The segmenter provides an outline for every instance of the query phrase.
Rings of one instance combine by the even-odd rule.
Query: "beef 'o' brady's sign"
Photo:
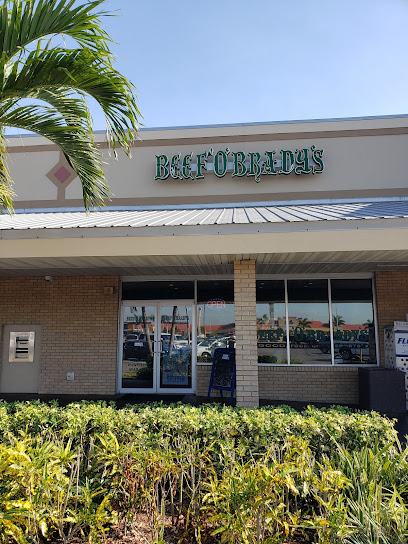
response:
[[[205,178],[205,172],[211,172],[221,179],[230,171],[233,177],[253,177],[256,182],[260,182],[262,176],[288,175],[293,172],[298,175],[305,174],[320,174],[324,171],[323,154],[323,149],[318,149],[314,144],[309,148],[304,148],[293,151],[287,149],[268,151],[263,153],[255,152],[232,151],[228,148],[216,151],[212,148],[201,153],[190,153],[183,156],[179,153],[170,157],[164,154],[156,155],[156,169],[155,180],[165,180],[169,178],[180,180],[200,180]]]

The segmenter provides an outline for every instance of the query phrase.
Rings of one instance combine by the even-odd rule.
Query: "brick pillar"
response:
[[[234,287],[235,319],[236,349],[236,366],[237,370],[236,387],[236,402],[238,406],[253,407],[259,406],[258,369],[257,342],[256,305],[256,294],[255,261],[251,260],[234,262]]]
[[[387,271],[378,271],[375,275],[375,281],[377,308],[378,331],[380,347],[380,365],[384,366],[385,362],[384,351],[384,327],[392,325],[394,321],[405,321],[408,310],[408,267]]]

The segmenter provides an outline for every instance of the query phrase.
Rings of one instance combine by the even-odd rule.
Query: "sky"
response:
[[[155,127],[237,123],[408,114],[408,72],[406,68],[408,47],[408,0],[264,0],[106,0],[104,7],[115,12],[119,16],[104,18],[104,26],[115,41],[113,50],[117,57],[116,67],[137,86],[138,104],[143,117],[140,122],[147,128]],[[102,113],[92,104],[95,131],[105,128]]]

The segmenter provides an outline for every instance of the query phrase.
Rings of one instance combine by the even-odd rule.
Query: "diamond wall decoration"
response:
[[[65,192],[66,188],[77,176],[76,172],[73,169],[69,164],[62,152],[61,151],[58,163],[48,172],[46,174],[47,178],[53,183],[57,186],[58,190],[57,200],[61,200],[65,199]]]

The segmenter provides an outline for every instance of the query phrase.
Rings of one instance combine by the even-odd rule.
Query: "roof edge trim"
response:
[[[146,127],[139,128],[138,132],[158,131],[169,130],[197,129],[216,128],[239,127],[278,125],[293,124],[316,123],[351,121],[359,121],[370,120],[408,118],[408,114],[393,114],[391,115],[382,115],[346,117],[318,118],[268,121],[233,123],[209,124],[185,125],[166,126]],[[9,139],[25,137],[39,137],[38,134],[28,133],[23,133],[19,134],[5,134],[5,137]],[[106,129],[98,130],[93,131],[94,134],[106,134]]]
[[[404,202],[408,201],[408,196],[403,196],[399,197],[374,197],[347,199],[294,200],[276,201],[256,201],[232,203],[219,203],[167,205],[135,206],[108,206],[93,211],[101,212],[124,211],[153,211],[176,210],[193,210],[238,208],[276,206],[280,207],[287,206],[312,205],[339,204],[371,203],[378,202]],[[57,207],[53,208],[21,208],[15,209],[15,214],[21,214],[79,212],[85,212],[84,207]]]

